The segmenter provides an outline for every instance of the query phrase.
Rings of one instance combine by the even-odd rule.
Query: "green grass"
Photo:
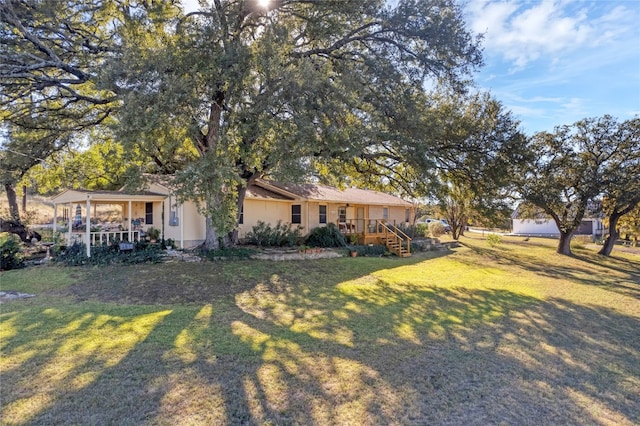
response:
[[[39,267],[1,273],[0,288],[35,293],[35,298],[0,304],[0,424],[445,424],[637,424],[640,420],[640,255],[623,253],[608,259],[581,248],[573,258],[555,254],[555,241],[503,238],[501,245],[491,248],[483,238],[463,238],[464,246],[447,253],[420,253],[411,258],[351,258],[282,262],[244,260],[195,264],[184,263],[86,268]]]

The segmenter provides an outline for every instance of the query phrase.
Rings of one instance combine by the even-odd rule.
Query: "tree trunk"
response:
[[[205,225],[206,229],[205,241],[203,244],[204,248],[210,250],[218,250],[220,247],[217,230],[214,228],[212,219],[207,216]]]
[[[616,213],[610,215],[609,220],[609,234],[606,239],[602,248],[598,253],[602,255],[609,256],[611,253],[613,248],[619,237],[619,233],[617,229],[617,223],[620,217],[620,215]]]
[[[5,232],[12,233],[18,235],[23,242],[30,244],[34,240],[41,241],[41,235],[37,232],[28,230],[20,221],[16,221],[12,219],[4,220],[0,218],[0,232]]]
[[[22,209],[24,215],[27,211],[27,186],[25,185],[23,185],[22,207]]]
[[[9,205],[9,209],[10,219],[17,222],[20,222],[19,208],[18,205],[16,193],[11,183],[5,183],[5,189]]]
[[[452,222],[452,221],[448,219],[451,227],[451,235],[453,240],[457,240],[459,235],[459,228],[457,224],[458,223]]]
[[[557,253],[571,256],[572,254],[570,245],[574,230],[570,232],[566,232],[560,231],[560,239],[559,244],[557,249]]]

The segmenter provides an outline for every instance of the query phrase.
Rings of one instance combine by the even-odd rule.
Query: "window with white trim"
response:
[[[319,208],[319,223],[322,224],[326,224],[327,222],[327,206],[325,205],[320,205]]]

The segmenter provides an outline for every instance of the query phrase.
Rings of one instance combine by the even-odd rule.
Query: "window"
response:
[[[319,208],[319,223],[322,224],[326,224],[327,222],[327,206],[325,205],[320,205]]]
[[[384,207],[383,210],[383,218],[384,220],[388,220],[389,218],[389,211],[388,207]]]
[[[153,224],[153,204],[152,202],[149,202],[145,203],[145,224],[150,225],[148,224]]]
[[[338,214],[339,222],[341,223],[345,223],[346,221],[346,207],[339,207],[338,210]]]
[[[292,205],[291,208],[291,223],[294,224],[301,224],[301,205]]]
[[[410,220],[410,211],[409,209],[405,209],[405,222],[409,222]]]
[[[239,217],[239,224],[243,224],[244,209],[244,205],[242,205]]]

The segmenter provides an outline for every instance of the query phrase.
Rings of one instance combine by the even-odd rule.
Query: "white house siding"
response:
[[[553,220],[544,220],[522,219],[513,219],[513,228],[512,232],[515,234],[534,235],[559,235],[559,230]]]
[[[291,204],[302,204],[302,226],[305,226],[306,210],[303,202],[281,201],[254,199],[245,199],[244,204],[243,224],[239,225],[239,238],[245,238],[247,233],[251,231],[253,227],[260,221],[275,226],[279,219],[284,223],[290,223],[291,219]]]
[[[531,235],[556,236],[560,234],[559,230],[556,224],[553,220],[513,219],[512,234],[525,235]],[[602,221],[598,219],[584,219],[575,234],[576,235],[590,235],[594,237],[603,235],[603,230]]]

